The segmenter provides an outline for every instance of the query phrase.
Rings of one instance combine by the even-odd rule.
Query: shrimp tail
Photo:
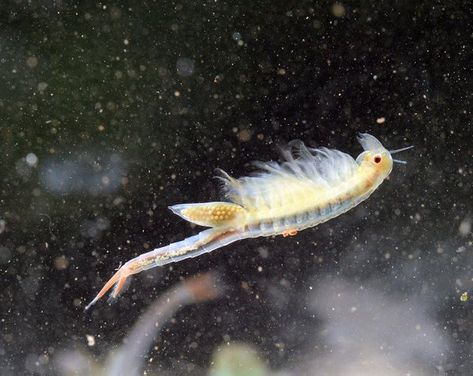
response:
[[[130,260],[121,267],[108,281],[93,300],[85,307],[85,311],[89,309],[109,291],[114,286],[111,296],[112,300],[117,297],[129,276],[157,266],[161,266],[189,258],[198,256],[202,254],[207,253],[241,239],[248,237],[248,234],[243,229],[221,228],[213,228],[201,232],[198,234],[180,241],[150,251]]]
[[[123,272],[123,268],[120,268],[108,281],[103,287],[94,299],[86,306],[84,310],[86,311],[89,309],[99,300],[115,285],[112,294],[112,298],[116,298],[121,290],[128,276]]]

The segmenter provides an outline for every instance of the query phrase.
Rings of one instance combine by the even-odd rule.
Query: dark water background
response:
[[[273,371],[284,370],[290,374],[340,374],[331,367],[381,351],[395,371],[403,375],[406,363],[414,374],[472,375],[473,303],[459,300],[462,293],[473,291],[472,196],[472,10],[469,2],[407,2],[365,1],[342,3],[313,1],[203,2],[179,1],[42,1],[17,1],[2,1],[0,11],[0,375],[61,374],[53,361],[62,349],[82,350],[98,361],[119,344],[135,319],[169,286],[200,271],[217,270],[228,287],[225,296],[216,301],[182,308],[160,336],[146,368],[149,374],[206,374],[212,352],[221,344],[237,341],[252,344]],[[391,177],[368,201],[339,218],[291,238],[257,239],[240,242],[208,255],[137,275],[116,305],[99,304],[86,315],[82,309],[121,263],[145,251],[198,232],[166,209],[169,204],[217,200],[219,195],[214,168],[219,167],[238,177],[252,171],[250,161],[278,159],[277,146],[296,138],[314,146],[328,146],[356,155],[362,150],[354,138],[359,130],[377,136],[389,149],[414,144],[416,148],[401,156],[410,162],[405,166],[396,165]],[[345,304],[362,312],[357,320],[333,314]],[[94,335],[95,346],[88,346],[86,335]],[[342,304],[333,298],[344,292]]]

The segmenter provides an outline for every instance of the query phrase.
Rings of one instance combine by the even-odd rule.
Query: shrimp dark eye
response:
[[[374,161],[377,165],[378,164],[380,163],[382,159],[381,156],[377,155],[374,157]]]

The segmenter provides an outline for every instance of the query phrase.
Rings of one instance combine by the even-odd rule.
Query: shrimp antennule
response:
[[[414,147],[412,144],[411,146],[405,147],[398,149],[393,150],[389,150],[389,152],[391,155],[394,154],[414,148]]]
[[[412,144],[411,146],[405,147],[398,149],[393,150],[389,150],[389,152],[391,155],[414,148],[414,147]],[[393,162],[401,164],[407,164],[407,162],[402,160],[392,158]]]

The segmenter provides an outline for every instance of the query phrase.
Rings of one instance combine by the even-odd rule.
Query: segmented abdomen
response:
[[[248,224],[246,229],[251,237],[278,235],[290,230],[295,230],[299,231],[320,224],[340,215],[354,207],[366,197],[361,197],[343,201],[332,201],[323,206],[318,206],[296,213],[278,217],[252,221]]]

